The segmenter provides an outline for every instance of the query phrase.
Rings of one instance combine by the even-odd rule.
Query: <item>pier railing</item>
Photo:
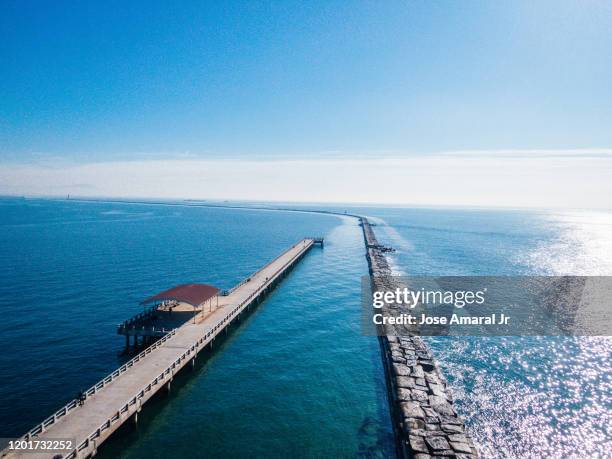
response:
[[[94,395],[99,390],[110,383],[155,349],[163,344],[169,339],[174,336],[176,331],[172,329],[169,333],[126,363],[95,384],[83,393],[86,402],[87,397]],[[73,399],[63,407],[25,434],[23,439],[28,440],[33,436],[45,431],[45,429],[53,424],[74,409],[80,406],[81,401],[77,399]]]
[[[149,383],[146,385],[111,417],[106,420],[102,425],[93,432],[70,453],[63,458],[68,459],[72,459],[77,458],[80,452],[89,448],[92,442],[94,442],[114,424],[122,419],[125,414],[139,409],[142,405],[142,399],[155,389],[159,385],[164,383],[173,377],[174,373],[181,369],[185,365],[189,359],[194,358],[199,348],[226,322],[235,314],[240,306],[233,310],[197,341],[184,352],[170,365]]]
[[[137,394],[118,410],[116,414],[109,418],[97,429],[93,432],[69,454],[65,456],[65,459],[73,459],[78,457],[79,452],[88,449],[91,443],[96,441],[106,431],[111,428],[113,424],[121,420],[124,415],[132,410],[138,409],[142,403],[142,399],[152,391],[160,384],[164,383],[186,364],[188,359],[197,355],[198,348],[207,343],[216,333],[221,328],[245,307],[260,291],[268,286],[269,282],[265,285],[261,286],[252,292],[189,348],[176,360],[154,379],[140,390]],[[270,276],[270,280],[274,279],[289,266],[306,252],[300,252],[285,263]],[[157,344],[163,342],[160,340],[138,356],[146,354],[149,349],[155,348]],[[276,257],[271,263],[280,257]]]
[[[122,406],[83,441],[77,445],[75,449],[64,457],[64,459],[76,459],[81,452],[90,452],[90,448],[96,449],[97,441],[115,424],[133,413],[138,411],[149,395],[155,393],[160,384],[164,384],[173,377],[174,373],[181,369],[190,359],[194,359],[201,347],[213,339],[220,329],[228,325],[253,299],[291,265],[307,252],[300,251],[271,274],[263,285],[259,286],[229,312],[157,376],[147,384],[133,397]],[[129,361],[84,392],[85,401],[109,384],[170,339],[176,334],[176,328]],[[80,406],[81,400],[74,399],[58,411],[28,432],[22,439],[27,440],[43,432],[50,426]],[[314,244],[313,240],[305,239],[291,248],[293,248],[305,241],[312,241],[309,247]],[[279,256],[265,266],[268,266],[281,257]],[[254,273],[251,277],[259,273],[261,269]]]
[[[117,333],[125,335],[152,336],[162,336],[171,330],[169,330],[164,327],[146,326],[137,327],[133,325],[127,329],[122,323],[118,325]]]
[[[127,329],[131,325],[135,323],[144,318],[149,317],[154,314],[157,309],[157,305],[146,307],[144,311],[126,320],[118,325],[118,329]]]
[[[294,263],[294,261],[304,254],[304,252],[300,252],[293,256],[290,260],[286,262],[270,276],[270,280],[275,278],[289,266]],[[248,295],[246,299],[242,301],[236,309],[238,309],[244,305],[248,302],[265,287],[262,286],[252,292]],[[274,261],[279,258],[278,256]],[[291,247],[295,247],[297,244]],[[304,240],[309,240],[308,238]]]
[[[231,288],[228,292],[231,293],[237,289],[251,280],[255,276],[263,270],[272,263],[285,255],[282,253],[276,257],[265,265],[254,272],[244,279],[238,284]],[[293,248],[307,240],[313,240],[316,238],[307,238],[302,239],[299,243],[293,245],[291,248]]]

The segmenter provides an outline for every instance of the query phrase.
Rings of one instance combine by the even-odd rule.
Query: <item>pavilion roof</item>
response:
[[[200,305],[211,298],[215,297],[219,293],[219,289],[213,286],[206,284],[193,284],[183,284],[169,289],[147,298],[140,303],[144,304],[149,303],[154,301],[173,300],[186,303],[196,307]]]

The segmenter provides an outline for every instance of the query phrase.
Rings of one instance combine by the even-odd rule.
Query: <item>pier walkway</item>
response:
[[[315,238],[308,238],[299,242],[229,291],[226,296],[218,296],[218,305],[210,311],[202,311],[195,318],[169,333],[87,391],[85,400],[82,405],[74,400],[26,434],[21,440],[32,441],[63,439],[76,441],[73,451],[60,453],[63,459],[92,457],[96,452],[98,447],[121,425],[128,420],[136,421],[141,408],[155,393],[164,388],[169,390],[173,375],[186,365],[195,363],[195,358],[199,352],[212,343],[216,336],[224,330],[246,309],[260,300],[306,253],[314,244],[323,242]],[[8,458],[54,458],[58,453],[25,451],[20,452],[4,450],[0,456]]]

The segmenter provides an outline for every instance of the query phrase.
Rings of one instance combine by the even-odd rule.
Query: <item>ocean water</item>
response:
[[[457,405],[484,457],[556,457],[573,458],[612,457],[612,339],[608,337],[494,337],[433,337],[427,339],[452,387]],[[411,275],[612,275],[612,212],[564,212],[404,209],[361,209],[376,218],[378,239],[398,249],[391,257],[396,272]]]
[[[326,215],[150,205],[0,199],[0,310],[4,316],[0,342],[0,437],[17,437],[122,363],[124,339],[116,333],[116,324],[141,310],[137,302],[153,293],[183,282],[206,282],[228,289],[305,235],[323,235],[326,239],[325,249],[313,249],[243,324],[199,363],[194,373],[178,379],[170,396],[157,399],[144,409],[137,429],[127,428],[100,450],[100,457],[152,458],[175,457],[385,457],[394,452],[384,380],[377,340],[360,335],[360,276],[367,273],[360,230],[354,220]]]
[[[176,384],[170,396],[157,398],[144,411],[138,429],[125,429],[101,450],[101,457],[166,457],[169,452],[200,457],[387,457],[393,455],[393,442],[377,339],[361,336],[359,326],[360,276],[367,273],[361,231],[352,219],[316,214],[177,206],[47,201],[0,200],[0,309],[4,314],[4,328],[0,336],[0,436],[17,436],[121,363],[122,339],[114,333],[116,323],[139,311],[138,301],[152,293],[181,282],[202,281],[227,289],[303,235],[325,235],[326,248],[313,250],[268,298],[226,341]],[[611,343],[610,338],[442,338],[427,338],[452,386],[457,405],[484,457],[612,457]],[[369,215],[378,225],[375,230],[380,240],[397,248],[390,261],[398,274],[445,275],[612,274],[612,213],[372,208],[327,208]]]

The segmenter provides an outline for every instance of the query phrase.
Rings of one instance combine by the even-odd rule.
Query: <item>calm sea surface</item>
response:
[[[141,310],[138,302],[144,297],[179,283],[204,281],[227,289],[305,235],[324,235],[325,249],[314,249],[242,325],[200,363],[196,370],[176,383],[170,396],[156,398],[144,411],[138,429],[126,429],[103,448],[100,457],[166,457],[169,453],[194,457],[305,457],[380,457],[393,455],[393,442],[377,339],[360,335],[360,276],[367,273],[361,232],[354,220],[327,215],[178,206],[2,199],[0,205],[0,310],[4,317],[0,343],[0,437],[18,436],[122,363],[123,339],[115,333],[116,324]],[[611,455],[611,340],[598,338],[428,338],[454,390],[456,401],[484,455],[492,457],[603,457]],[[348,208],[374,218],[379,239],[399,249],[391,258],[397,273],[455,275],[502,274],[612,274],[612,215],[601,213],[553,213],[506,211]]]

